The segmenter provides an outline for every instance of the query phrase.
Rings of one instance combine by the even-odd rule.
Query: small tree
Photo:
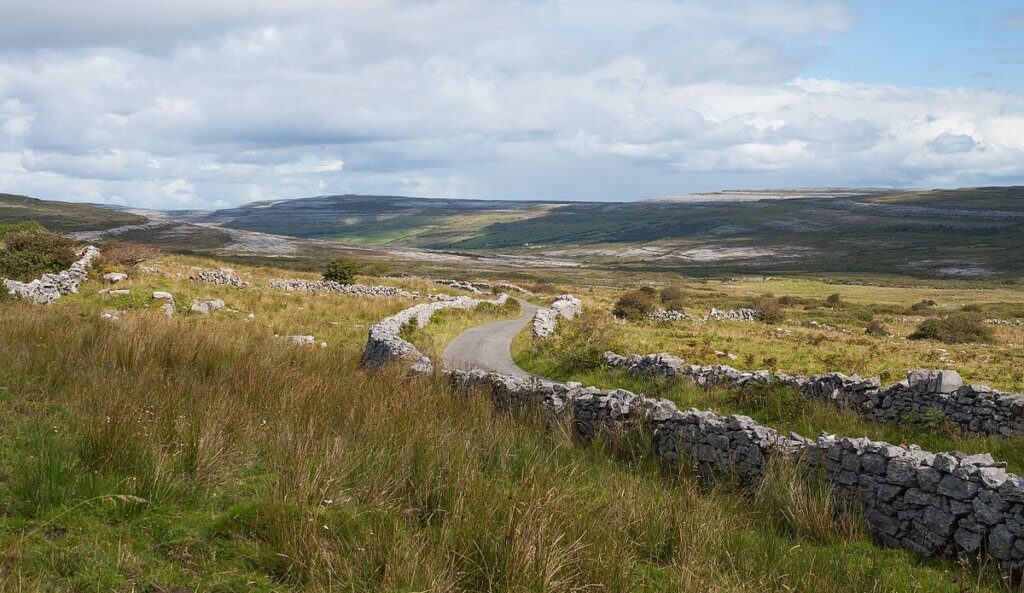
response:
[[[331,281],[343,284],[351,284],[359,268],[358,262],[349,258],[341,257],[337,257],[326,264],[323,271],[323,279],[327,281]]]
[[[825,301],[828,306],[835,307],[841,303],[841,295],[837,293],[833,293],[827,297]]]

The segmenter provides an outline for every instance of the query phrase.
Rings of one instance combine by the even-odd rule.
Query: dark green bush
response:
[[[779,305],[786,306],[793,306],[799,304],[800,300],[796,297],[792,295],[783,295],[778,297],[777,301]]]
[[[651,312],[655,310],[658,304],[654,296],[648,291],[642,289],[624,293],[616,303],[613,310],[613,314],[617,317],[625,319],[643,319]]]
[[[825,303],[830,306],[835,307],[841,303],[841,295],[837,293],[833,293],[826,298]]]
[[[322,276],[324,280],[336,282],[342,284],[351,284],[359,268],[358,262],[349,258],[339,257],[331,260],[324,267]]]
[[[49,232],[37,225],[27,228],[21,228],[5,234],[0,241],[0,276],[20,280],[29,280],[46,273],[56,273],[69,267],[76,259],[72,241],[64,236]]]
[[[945,317],[929,319],[921,323],[915,331],[907,337],[912,340],[931,339],[951,344],[962,343],[992,343],[995,339],[991,328],[985,324],[982,317],[976,314],[962,313]]]

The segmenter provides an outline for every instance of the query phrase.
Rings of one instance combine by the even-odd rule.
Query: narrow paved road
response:
[[[516,366],[511,357],[511,345],[513,340],[525,326],[530,323],[539,306],[516,297],[522,309],[522,315],[516,319],[493,322],[472,328],[462,333],[448,345],[442,355],[444,368],[466,370],[479,369],[522,378],[530,378],[534,376]]]

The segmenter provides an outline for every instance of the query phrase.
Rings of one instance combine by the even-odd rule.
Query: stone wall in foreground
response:
[[[582,304],[579,299],[570,294],[558,296],[550,307],[537,309],[533,321],[533,336],[539,338],[545,338],[551,335],[556,330],[559,317],[569,320],[573,319],[582,312]]]
[[[402,361],[411,363],[410,371],[419,374],[432,374],[433,366],[428,357],[424,355],[412,344],[400,336],[402,328],[407,324],[415,322],[419,328],[426,326],[433,314],[440,310],[450,308],[471,309],[483,303],[504,305],[509,298],[506,293],[493,300],[482,300],[465,297],[455,297],[450,299],[418,304],[382,320],[370,328],[367,342],[362,359],[363,365],[375,368]]]
[[[874,421],[930,423],[943,418],[953,421],[964,433],[1010,436],[1024,430],[1024,394],[1005,393],[980,385],[965,385],[957,372],[949,370],[916,370],[909,373],[907,379],[884,388],[878,378],[866,378],[834,372],[811,376],[797,375],[768,371],[741,371],[726,365],[692,365],[666,353],[624,356],[607,351],[604,361],[612,367],[622,368],[635,373],[672,378],[688,379],[703,387],[741,387],[755,385],[780,385],[797,389],[805,396],[852,409]]]
[[[734,479],[742,484],[755,485],[763,476],[771,459],[778,456],[821,470],[842,504],[860,505],[870,533],[882,544],[908,549],[926,556],[939,556],[996,561],[1005,571],[1019,574],[1024,566],[1024,479],[1005,470],[1005,464],[996,462],[987,454],[970,456],[956,452],[932,454],[915,446],[900,446],[859,438],[846,438],[824,435],[812,440],[793,434],[786,436],[745,416],[722,416],[710,411],[680,410],[671,401],[650,399],[622,390],[609,391],[573,384],[531,382],[478,371],[452,371],[447,375],[458,389],[480,389],[490,394],[500,409],[538,405],[549,417],[569,423],[580,437],[591,438],[599,434],[621,435],[642,427],[651,440],[652,452],[663,465],[689,464],[705,479]]]
[[[94,259],[100,255],[100,250],[93,246],[87,246],[77,254],[79,258],[68,269],[55,274],[45,274],[40,278],[27,283],[6,279],[2,280],[8,291],[13,295],[30,300],[38,304],[49,304],[57,300],[64,295],[77,293],[79,285],[88,278],[88,270]]]

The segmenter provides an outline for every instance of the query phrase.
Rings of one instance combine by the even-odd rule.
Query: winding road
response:
[[[539,306],[516,297],[523,313],[518,318],[489,323],[466,330],[451,342],[444,351],[442,356],[444,369],[470,370],[478,369],[525,379],[535,378],[535,376],[519,368],[514,362],[511,356],[511,346],[514,339],[531,321]]]

